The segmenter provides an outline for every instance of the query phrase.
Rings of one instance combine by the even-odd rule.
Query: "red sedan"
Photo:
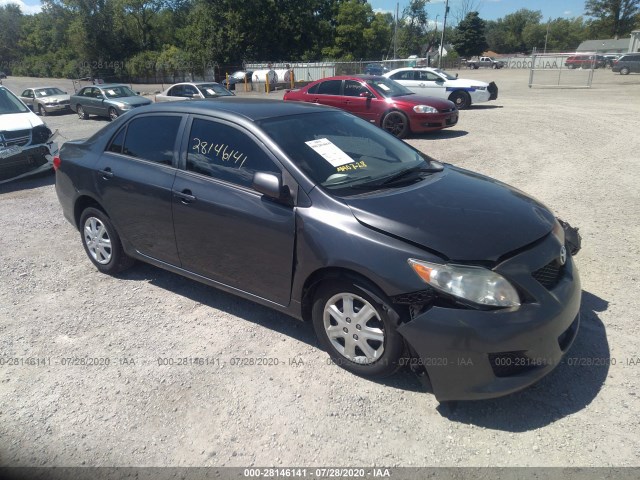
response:
[[[284,101],[301,101],[338,107],[375,124],[399,138],[403,138],[410,133],[419,133],[443,129],[453,126],[458,122],[458,112],[454,104],[447,100],[417,95],[395,81],[381,76],[339,76],[322,79],[309,84],[303,88],[287,91],[284,96]]]

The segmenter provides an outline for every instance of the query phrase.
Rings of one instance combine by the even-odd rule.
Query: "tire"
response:
[[[102,211],[92,207],[83,210],[80,220],[80,233],[83,246],[89,258],[100,272],[112,275],[125,270],[133,265],[134,260],[125,253],[118,234],[107,215]]]
[[[493,69],[497,69],[499,68],[497,64],[493,64],[492,67]]]
[[[40,104],[38,106],[38,111],[39,115],[44,117],[47,116],[47,112],[45,108]]]
[[[381,122],[381,126],[384,130],[400,139],[405,137],[409,132],[409,122],[407,116],[403,113],[399,111],[391,111],[384,116]]]
[[[623,75],[628,75],[630,72],[630,68],[625,66],[620,69],[620,74]]]
[[[108,109],[109,119],[112,121],[118,118],[119,114],[115,108],[111,107]]]
[[[81,105],[77,105],[76,110],[78,116],[81,120],[85,120],[89,118],[89,115],[86,113]]]
[[[449,100],[455,104],[457,109],[460,110],[465,109],[470,107],[471,103],[471,98],[469,94],[464,91],[459,90],[454,92],[449,96]]]
[[[312,313],[314,330],[321,345],[327,351],[333,362],[351,372],[364,377],[379,378],[393,374],[400,367],[400,360],[404,352],[404,342],[392,320],[396,315],[391,304],[384,300],[385,296],[371,288],[365,287],[379,298],[377,300],[356,286],[356,282],[343,279],[321,285],[315,295]]]

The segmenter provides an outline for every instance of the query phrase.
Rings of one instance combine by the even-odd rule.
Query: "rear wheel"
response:
[[[107,215],[103,211],[90,207],[83,211],[80,219],[81,237],[84,248],[89,258],[99,271],[109,274],[115,274],[124,270],[133,265],[134,260],[125,253],[118,234]]]
[[[77,105],[76,110],[78,116],[81,120],[85,120],[89,118],[89,115],[86,113],[81,105]]]
[[[409,122],[407,117],[404,113],[397,111],[393,111],[388,113],[383,117],[382,122],[382,128],[386,131],[390,133],[398,138],[404,138],[408,134],[409,130]]]
[[[457,109],[460,110],[468,108],[471,104],[471,97],[467,92],[463,91],[455,91],[449,96],[449,100],[455,104]]]
[[[110,107],[108,111],[110,120],[112,121],[116,119],[119,115],[116,109],[112,107]]]
[[[630,72],[630,68],[625,66],[620,69],[620,74],[623,75],[628,75]]]
[[[320,342],[335,363],[353,373],[367,377],[382,377],[394,373],[399,367],[399,361],[404,351],[404,343],[392,319],[394,312],[393,307],[382,299],[385,295],[376,293],[376,299],[357,287],[355,283],[347,280],[338,280],[321,286],[316,294],[313,309],[313,323],[316,334]]]

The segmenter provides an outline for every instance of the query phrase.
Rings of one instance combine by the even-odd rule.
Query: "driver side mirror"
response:
[[[458,73],[456,73],[455,77],[458,78]]]
[[[375,97],[373,95],[371,92],[367,91],[360,93],[359,97],[370,99]]]
[[[257,191],[274,200],[287,200],[290,196],[288,188],[284,187],[280,176],[272,173],[262,172],[255,172],[253,177],[252,188]]]

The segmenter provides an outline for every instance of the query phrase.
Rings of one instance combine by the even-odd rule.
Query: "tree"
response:
[[[21,37],[21,29],[24,17],[19,6],[15,4],[9,4],[4,6],[0,6],[0,60],[2,60],[3,64],[11,66],[12,63],[17,62],[20,58],[20,52],[18,48],[18,42]]]
[[[485,31],[486,25],[485,21],[480,18],[478,12],[470,12],[459,24],[456,29],[453,40],[453,44],[458,54],[464,57],[470,57],[480,55],[486,50],[488,46],[485,35]]]
[[[461,0],[459,4],[457,9],[454,11],[453,15],[455,22],[455,24],[459,24],[467,15],[469,13],[474,11],[479,12],[481,8],[482,2],[479,0]]]
[[[585,11],[587,16],[597,19],[591,23],[590,27],[593,32],[602,36],[618,38],[629,34],[638,23],[638,15],[640,11],[640,0],[587,0],[585,3]]]
[[[429,33],[429,29],[428,14],[426,10],[426,6],[429,0],[411,0],[409,4],[403,11],[400,29],[398,34],[399,38],[398,50],[401,57],[406,57],[413,55],[423,56],[426,51],[430,49],[435,40]]]

